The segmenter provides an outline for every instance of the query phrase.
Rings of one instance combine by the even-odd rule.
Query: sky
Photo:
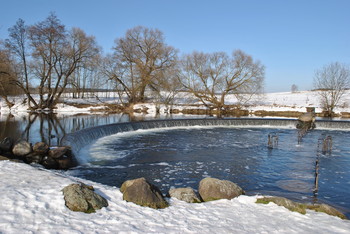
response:
[[[43,21],[53,11],[67,28],[78,27],[84,30],[87,34],[95,36],[98,43],[103,49],[104,53],[110,53],[116,39],[124,36],[127,30],[139,25],[158,29],[164,33],[166,43],[178,49],[180,55],[198,51],[210,53],[222,51],[230,54],[235,50],[240,49],[262,63],[266,67],[265,80],[265,92],[272,92],[290,91],[293,84],[297,85],[299,90],[311,90],[313,86],[313,79],[315,71],[332,62],[339,62],[350,66],[350,0],[214,0],[99,0],[10,0],[0,0],[2,10],[0,16],[0,39],[8,38],[8,28],[13,26],[20,17],[29,25]]]

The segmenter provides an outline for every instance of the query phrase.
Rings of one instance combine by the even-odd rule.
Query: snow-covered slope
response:
[[[170,199],[171,207],[160,210],[142,207],[123,201],[119,189],[76,178],[64,176],[56,172],[35,168],[29,165],[0,160],[0,233],[70,233],[130,233],[350,233],[350,221],[344,220],[321,213],[310,211],[305,215],[289,211],[272,203],[265,205],[255,203],[257,197],[241,196],[232,200],[222,200],[197,204],[190,204],[174,199]],[[66,208],[61,190],[67,185],[79,181],[93,185],[97,193],[103,196],[108,200],[109,206],[92,214],[73,212]]]

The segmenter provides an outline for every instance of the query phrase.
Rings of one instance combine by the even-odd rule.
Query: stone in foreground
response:
[[[150,183],[144,178],[140,178],[132,180],[128,180],[123,183],[120,190],[123,194],[123,200],[134,203],[141,206],[144,206],[156,209],[166,208],[168,205],[159,189],[157,187]]]
[[[15,156],[24,157],[26,155],[30,154],[32,151],[32,147],[30,143],[24,140],[19,140],[21,141],[16,142],[13,147],[12,151]]]
[[[329,215],[336,216],[342,219],[346,219],[346,216],[342,213],[333,207],[330,206],[326,204],[306,204],[295,202],[283,197],[276,197],[272,196],[270,197],[266,197],[258,198],[256,202],[257,203],[267,204],[270,202],[272,202],[280,206],[282,206],[290,210],[291,211],[298,212],[302,214],[306,214],[306,209],[308,209],[313,210],[317,212],[321,212],[325,213]]]
[[[171,198],[172,197],[179,199],[178,200],[184,201],[190,203],[200,203],[201,201],[198,197],[193,189],[189,187],[185,188],[174,188],[169,190],[169,194]]]
[[[244,192],[243,189],[236,184],[230,181],[225,180],[221,180],[214,178],[206,178],[202,180],[201,179],[199,186],[199,193],[203,201],[209,201],[223,199],[232,199],[241,195],[245,193]]]
[[[92,213],[99,209],[103,207],[107,207],[109,205],[108,204],[107,200],[94,192],[92,187],[84,184],[72,184],[67,186],[62,190],[64,195],[65,203],[65,204],[69,209],[73,211],[77,211],[87,213]]]

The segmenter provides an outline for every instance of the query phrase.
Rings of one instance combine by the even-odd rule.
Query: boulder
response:
[[[299,203],[294,202],[286,198],[282,197],[265,197],[261,198],[258,198],[256,202],[257,203],[267,204],[270,202],[272,202],[278,205],[278,206],[282,206],[290,210],[291,211],[300,212],[298,213],[305,214],[306,212],[305,207],[306,206]]]
[[[67,153],[69,148],[67,147],[61,146],[63,147],[57,147],[49,150],[49,151],[48,155],[53,158],[56,159],[61,157]]]
[[[322,212],[327,214],[330,215],[338,217],[342,219],[347,219],[345,215],[341,212],[335,208],[326,204],[310,204],[312,205],[307,205],[307,209],[313,210],[317,212]]]
[[[64,155],[57,159],[55,159],[58,164],[58,168],[61,169],[66,170],[71,168],[75,166],[76,166],[76,164],[72,157],[66,156]]]
[[[24,140],[19,140],[19,141],[15,143],[13,147],[12,152],[15,156],[23,157],[23,156],[27,155],[32,152],[32,147],[30,143]]]
[[[198,197],[193,189],[189,187],[185,188],[174,188],[169,190],[169,196],[172,197],[176,198],[179,200],[184,201],[190,203],[200,203],[201,201]]]
[[[107,207],[108,203],[106,199],[99,195],[95,193],[91,187],[92,186],[87,186],[83,184],[72,184],[67,186],[62,190],[64,195],[65,204],[70,210],[88,213],[92,213],[99,209],[103,207]]]
[[[43,156],[35,153],[31,153],[25,156],[25,161],[30,164],[30,163],[34,163],[41,164],[42,162]]]
[[[201,179],[199,186],[199,193],[203,201],[209,201],[221,199],[231,199],[243,194],[245,194],[244,193],[243,189],[236,184],[230,181],[225,180],[221,180],[214,178],[206,178],[202,180]]]
[[[272,202],[280,206],[282,206],[293,212],[298,212],[302,214],[306,214],[306,210],[308,209],[313,210],[317,212],[321,212],[325,213],[329,215],[336,216],[342,219],[346,219],[346,216],[342,213],[333,207],[330,206],[326,204],[306,204],[295,202],[283,197],[263,197],[257,199],[256,203],[269,204],[267,203]]]
[[[7,137],[5,138],[1,141],[0,142],[0,151],[3,152],[10,152],[12,148],[13,144],[13,140],[11,138]]]
[[[123,200],[134,203],[141,206],[144,206],[156,209],[166,208],[168,205],[159,189],[155,186],[147,181],[145,178],[137,178],[139,179],[129,180],[124,182],[119,190],[123,193]]]
[[[0,154],[0,161],[9,160],[10,160],[10,159],[4,156],[1,156]]]
[[[298,120],[302,122],[313,122],[315,121],[315,117],[314,113],[308,112],[309,113],[305,113],[300,116],[299,116]]]
[[[50,149],[48,145],[46,143],[42,142],[39,142],[35,143],[33,147],[33,151],[38,155],[44,155],[48,154],[49,149]]]
[[[59,165],[57,161],[54,159],[50,157],[46,156],[44,156],[41,164],[47,169],[59,169]]]

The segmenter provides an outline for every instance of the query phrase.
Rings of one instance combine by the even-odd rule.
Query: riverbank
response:
[[[174,99],[172,103],[167,105],[161,104],[157,104],[155,100],[150,100],[146,103],[141,103],[130,106],[127,110],[121,110],[117,101],[115,93],[99,93],[98,96],[91,95],[84,98],[72,98],[70,94],[66,94],[53,112],[59,115],[97,114],[120,113],[124,111],[131,115],[153,118],[157,116],[172,115],[217,115],[216,109],[208,109],[201,103],[188,93],[179,93]],[[322,106],[317,95],[317,91],[302,91],[296,92],[267,93],[255,98],[244,104],[238,105],[237,99],[232,95],[228,96],[225,104],[228,108],[223,116],[247,116],[270,117],[297,117],[306,112],[306,108],[315,108],[316,115],[319,117],[324,117]],[[24,102],[24,97],[14,97],[9,99],[16,104],[10,110],[6,105],[4,101],[0,99],[0,115],[20,115],[28,112],[27,106]],[[335,117],[342,118],[350,118],[350,90],[347,90],[337,108],[334,109]]]

